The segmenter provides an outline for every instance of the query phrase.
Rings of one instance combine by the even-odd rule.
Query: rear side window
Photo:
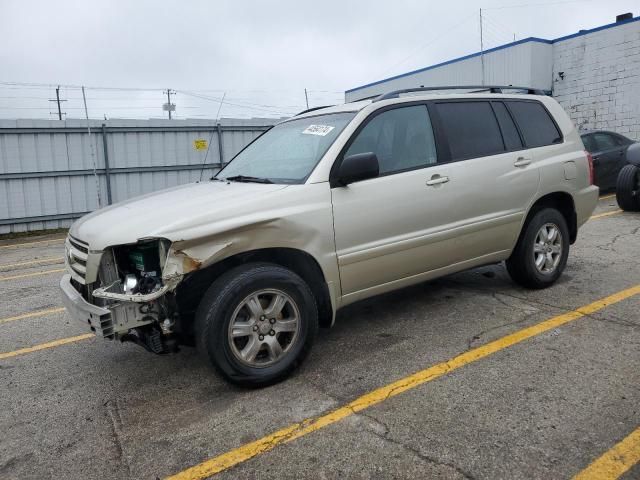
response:
[[[612,135],[604,133],[594,133],[593,136],[598,151],[602,151],[615,148],[621,145],[621,141]]]
[[[562,138],[561,134],[546,109],[539,102],[509,101],[507,104],[519,127],[523,137],[526,147],[531,148],[549,145],[560,142]]]
[[[509,150],[518,150],[523,147],[522,142],[512,118],[505,105],[501,102],[492,102],[493,107],[501,129],[506,149]]]
[[[459,160],[469,158],[486,156],[504,152],[505,148],[497,121],[489,102],[475,101],[473,102],[446,102],[436,104],[442,127],[448,140],[452,160]]]

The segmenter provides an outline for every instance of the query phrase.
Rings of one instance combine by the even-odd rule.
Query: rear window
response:
[[[546,109],[539,102],[513,101],[509,101],[507,104],[517,123],[527,148],[531,148],[544,146],[559,143],[562,139],[561,134]]]
[[[472,102],[463,102],[437,103],[437,109],[444,132],[448,140],[452,160],[457,160],[469,158],[486,156],[504,152],[505,148],[497,121],[489,102],[476,101]]]

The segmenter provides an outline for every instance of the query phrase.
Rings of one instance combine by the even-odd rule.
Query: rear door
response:
[[[448,211],[454,225],[465,225],[466,234],[455,241],[460,247],[456,261],[485,257],[512,249],[518,237],[522,220],[530,203],[538,188],[540,175],[531,152],[525,148],[523,140],[508,109],[502,101],[476,100],[438,101],[434,103],[438,124],[448,145],[449,162],[447,167],[452,183],[451,206]]]

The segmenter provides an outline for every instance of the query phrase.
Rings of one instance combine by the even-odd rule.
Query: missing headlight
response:
[[[162,268],[168,247],[166,240],[148,240],[132,245],[126,245],[114,247],[114,255],[122,285],[123,293],[132,294],[141,294],[143,295],[151,293],[162,287]]]

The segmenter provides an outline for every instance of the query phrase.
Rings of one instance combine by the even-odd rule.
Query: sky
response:
[[[140,0],[79,1],[59,0],[0,0],[0,118],[57,118],[55,87],[59,84],[65,118],[84,118],[81,85],[86,86],[87,105],[90,118],[166,118],[161,105],[167,101],[165,91],[171,88],[171,100],[176,106],[174,118],[277,117],[294,114],[306,107],[305,88],[310,107],[344,102],[344,90],[480,50],[479,11],[482,7],[484,48],[489,48],[531,36],[551,39],[616,21],[615,15],[627,12],[640,15],[638,0],[461,0],[453,2],[406,0],[382,1],[318,0],[312,1]]]

